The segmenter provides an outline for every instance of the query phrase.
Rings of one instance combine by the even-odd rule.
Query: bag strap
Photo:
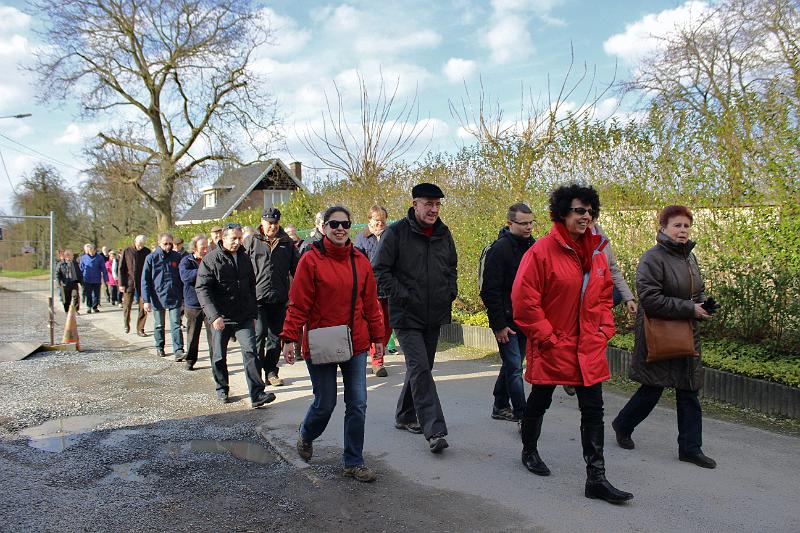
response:
[[[358,284],[356,267],[355,262],[355,253],[351,252],[350,256],[353,275],[353,284],[351,306],[350,327],[352,331],[354,328],[354,321],[355,309],[357,294],[357,288]]]

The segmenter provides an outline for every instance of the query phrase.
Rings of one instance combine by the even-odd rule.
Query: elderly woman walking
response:
[[[512,305],[515,322],[528,339],[526,350],[527,367],[525,377],[532,385],[521,427],[522,445],[522,462],[530,472],[545,477],[551,472],[539,455],[538,446],[544,415],[551,403],[556,385],[570,385],[575,387],[581,414],[581,441],[587,472],[584,496],[621,504],[634,496],[616,488],[605,478],[602,382],[610,377],[605,351],[608,340],[616,333],[611,312],[613,283],[603,249],[607,242],[602,236],[591,234],[590,225],[599,215],[600,201],[595,188],[576,185],[559,187],[551,193],[549,209],[553,225],[550,233],[536,242],[524,255],[512,287]]]
[[[283,342],[283,356],[289,365],[295,361],[295,344],[302,339],[302,355],[306,362],[313,387],[314,399],[300,427],[297,449],[301,458],[307,461],[313,456],[313,443],[325,430],[337,402],[337,370],[341,369],[345,400],[343,474],[365,483],[376,480],[376,473],[364,465],[363,448],[367,401],[366,378],[366,360],[370,345],[374,343],[377,355],[382,355],[384,328],[380,305],[377,298],[377,287],[369,260],[364,254],[354,248],[349,238],[351,219],[349,211],[345,207],[335,206],[326,210],[323,216],[323,238],[313,243],[301,258],[290,290],[288,307],[283,329],[279,336]],[[333,333],[318,348],[309,340],[322,334],[323,330]],[[335,356],[323,353],[335,340],[340,349]],[[345,335],[340,334],[343,325],[350,329]]]
[[[703,284],[696,257],[691,253],[696,244],[688,238],[694,217],[686,206],[674,205],[664,208],[659,217],[659,230],[656,237],[657,244],[641,256],[637,271],[636,282],[640,305],[636,321],[634,354],[631,363],[630,378],[642,384],[612,423],[618,444],[625,449],[634,449],[634,443],[631,436],[636,427],[645,420],[660,399],[665,387],[676,389],[679,459],[706,468],[716,468],[716,462],[702,453],[702,414],[698,393],[703,383],[703,375],[697,321],[709,318]],[[645,333],[645,320],[667,320],[675,326],[681,321],[685,323],[689,352],[679,357],[654,361],[648,347],[655,349],[655,338],[647,340]],[[657,332],[651,328],[651,334],[655,337]]]

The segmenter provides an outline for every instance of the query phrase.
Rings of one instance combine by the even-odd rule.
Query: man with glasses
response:
[[[261,366],[258,362],[254,323],[257,316],[254,270],[250,259],[243,246],[243,233],[240,224],[231,223],[223,227],[220,245],[203,258],[196,277],[195,288],[202,310],[212,327],[213,350],[212,357],[212,371],[216,385],[217,398],[223,403],[229,403],[229,374],[227,366],[227,349],[229,340],[234,336],[241,346],[244,370],[252,407],[257,408],[274,401],[276,395],[264,392],[265,384],[261,377]]]
[[[525,203],[516,203],[509,207],[507,215],[507,224],[500,232],[498,238],[487,250],[484,262],[483,279],[480,295],[487,309],[489,324],[495,335],[502,361],[500,372],[494,387],[494,401],[491,415],[493,419],[519,422],[524,414],[526,401],[522,371],[522,362],[526,352],[526,338],[514,322],[512,309],[511,294],[513,283],[523,255],[533,245],[534,240],[531,236],[534,218],[531,210]]]
[[[411,189],[413,201],[406,218],[392,224],[384,232],[373,266],[377,281],[379,297],[389,299],[389,324],[395,331],[402,346],[407,368],[404,383],[397,406],[395,428],[425,435],[431,452],[439,453],[449,446],[446,440],[447,428],[432,373],[440,326],[451,321],[451,306],[457,295],[457,256],[455,244],[449,229],[439,217],[443,193],[437,185],[422,182]]]
[[[245,241],[245,248],[252,262],[256,280],[255,288],[258,312],[255,332],[259,358],[262,364],[268,383],[273,386],[283,386],[283,380],[279,377],[278,362],[281,351],[279,335],[283,328],[289,294],[290,276],[294,276],[299,259],[299,252],[292,241],[280,225],[281,212],[276,208],[272,207],[263,211],[261,222],[257,232]]]
[[[185,357],[183,346],[183,336],[180,325],[180,316],[183,298],[183,288],[180,276],[179,267],[181,256],[173,250],[173,236],[168,233],[161,233],[158,237],[158,245],[154,251],[147,256],[143,267],[141,284],[144,309],[148,313],[152,311],[154,319],[154,340],[157,356],[165,358],[165,314],[169,313],[172,344],[175,361],[183,361]]]

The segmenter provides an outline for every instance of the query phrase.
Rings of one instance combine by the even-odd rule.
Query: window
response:
[[[216,191],[210,191],[204,193],[204,208],[211,208],[216,206],[217,202],[217,195]]]
[[[264,190],[264,209],[275,206],[279,204],[285,204],[290,200],[292,191],[286,190]]]

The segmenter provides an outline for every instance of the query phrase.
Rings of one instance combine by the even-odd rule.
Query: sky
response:
[[[524,94],[546,95],[548,83],[555,89],[568,70],[572,48],[575,60],[573,80],[585,67],[597,70],[596,88],[628,78],[642,56],[658,47],[658,38],[709,7],[706,2],[666,0],[443,0],[365,1],[279,0],[258,5],[272,33],[271,43],[256,51],[253,68],[269,80],[265,89],[276,100],[285,142],[274,155],[287,162],[299,160],[309,169],[320,166],[300,142],[298,133],[321,127],[326,94],[332,96],[335,82],[343,93],[347,111],[356,111],[359,73],[374,93],[381,73],[388,87],[397,84],[397,98],[401,103],[416,96],[419,109],[418,128],[425,128],[410,158],[419,157],[422,150],[453,151],[473,140],[450,110],[451,102],[459,107],[468,94],[474,103],[482,85],[486,98],[505,109],[510,120],[519,110]],[[114,116],[81,117],[75,100],[45,107],[35,101],[39,83],[23,66],[30,64],[33,51],[44,44],[35,30],[47,21],[26,13],[25,2],[0,0],[0,116],[31,113],[26,119],[0,118],[0,211],[11,214],[14,189],[38,162],[54,165],[70,186],[78,186],[87,166],[80,149],[99,132],[114,125]],[[615,114],[624,118],[636,112],[610,91],[596,104],[595,117],[603,119]],[[577,107],[582,99],[577,93],[566,107]]]

